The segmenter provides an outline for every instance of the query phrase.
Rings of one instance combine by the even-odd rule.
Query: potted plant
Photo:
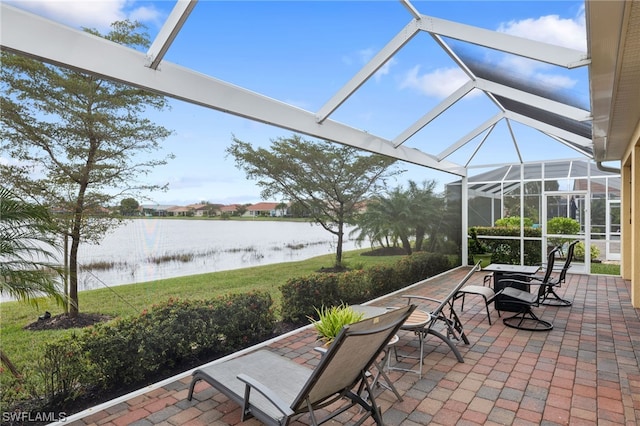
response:
[[[364,313],[357,312],[348,305],[342,304],[338,306],[316,308],[316,312],[319,318],[318,320],[309,317],[318,334],[318,339],[324,342],[324,346],[328,346],[334,340],[344,326],[359,321],[364,318]]]

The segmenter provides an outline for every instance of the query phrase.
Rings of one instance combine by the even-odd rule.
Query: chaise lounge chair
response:
[[[267,425],[285,426],[295,417],[304,413],[309,413],[312,425],[319,425],[358,404],[365,413],[356,424],[360,424],[371,415],[378,426],[383,426],[382,416],[371,388],[367,372],[386,345],[416,307],[410,305],[393,311],[345,326],[321,358],[316,368],[312,370],[286,358],[264,349],[233,359],[201,368],[193,372],[188,398],[192,399],[195,384],[202,379],[242,407],[242,421],[254,417]],[[328,406],[341,399],[347,399],[348,403],[321,420],[316,419],[314,411]]]
[[[454,341],[458,341],[462,340],[465,344],[470,344],[466,335],[462,324],[454,309],[454,302],[459,291],[468,281],[475,272],[480,270],[480,263],[479,261],[451,291],[444,299],[440,300],[422,296],[410,295],[404,295],[408,304],[418,303],[435,305],[435,308],[430,309],[426,306],[422,309],[431,320],[415,325],[405,324],[399,329],[412,332],[418,337],[419,343],[419,370],[409,370],[397,367],[390,367],[390,369],[405,371],[412,371],[417,372],[422,378],[422,367],[424,355],[424,340],[428,334],[434,335],[447,344],[455,355],[458,361],[463,364],[464,360]],[[402,358],[416,358],[412,356],[400,355],[394,345],[394,350],[396,357],[396,361],[401,361]]]

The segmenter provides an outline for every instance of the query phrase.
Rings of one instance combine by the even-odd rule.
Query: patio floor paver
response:
[[[558,293],[574,302],[570,307],[540,307],[535,310],[541,317],[554,323],[554,329],[548,332],[531,332],[505,327],[492,308],[493,325],[489,326],[482,298],[467,297],[464,312],[459,312],[471,344],[457,344],[466,362],[458,363],[447,345],[432,336],[426,338],[423,377],[419,379],[417,373],[393,371],[388,373],[404,401],[397,401],[391,392],[383,390],[378,399],[388,426],[442,425],[568,425],[595,424],[640,425],[640,312],[630,304],[629,283],[619,277],[570,274]],[[229,425],[256,426],[262,424],[254,419],[240,423],[240,408],[205,383],[198,384],[192,402],[186,399],[191,376],[184,374],[150,388],[72,416],[64,424],[77,426],[92,425]],[[269,342],[267,348],[311,368],[317,364],[320,354],[312,349],[317,345],[315,333],[308,327]],[[421,285],[373,302],[377,306],[399,306],[406,303],[401,294],[415,294],[438,298],[444,297],[469,269],[462,267],[438,276]],[[331,425],[352,425],[361,414],[354,408],[327,423]],[[416,350],[417,339],[401,332],[398,350]],[[309,425],[308,415],[301,415],[291,426]],[[477,272],[470,282],[481,284],[485,273]],[[375,424],[370,418],[364,425]]]

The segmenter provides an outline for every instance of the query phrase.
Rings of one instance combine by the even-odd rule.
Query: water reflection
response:
[[[79,256],[80,271],[79,290],[93,289],[181,276],[307,259],[315,256],[335,253],[337,239],[320,226],[296,222],[177,220],[143,219],[127,222],[105,237],[100,245],[81,245]],[[344,251],[358,248],[354,241],[345,238]]]

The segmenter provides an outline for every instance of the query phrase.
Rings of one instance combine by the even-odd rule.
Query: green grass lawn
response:
[[[268,291],[274,299],[277,308],[280,304],[281,294],[278,288],[292,277],[308,275],[324,267],[332,266],[336,255],[325,255],[306,260],[175,278],[80,292],[79,299],[80,312],[106,314],[114,317],[121,316],[135,315],[157,303],[172,298],[206,299],[229,293],[240,293],[255,290]],[[8,302],[0,304],[0,340],[2,349],[19,369],[32,365],[36,360],[32,354],[41,350],[46,342],[61,336],[77,332],[78,329],[37,331],[24,330],[25,326],[37,320],[47,310],[54,316],[63,312],[62,308],[50,301],[44,299],[38,301],[38,307],[16,302]],[[343,253],[343,262],[351,268],[358,269],[380,264],[393,264],[399,260],[400,256],[359,256],[365,249]]]
[[[616,264],[596,263],[591,263],[591,274],[616,275],[620,276],[620,265]]]
[[[113,317],[135,315],[159,302],[172,298],[206,299],[229,293],[239,293],[255,290],[268,291],[274,299],[277,310],[280,305],[281,294],[278,288],[290,278],[308,275],[324,267],[332,266],[335,255],[325,255],[306,260],[182,277],[80,292],[79,298],[80,311],[84,313],[97,313],[109,315]],[[9,302],[0,304],[0,342],[2,349],[20,371],[33,366],[38,359],[34,354],[42,350],[46,342],[61,336],[77,333],[79,329],[63,330],[30,331],[23,328],[33,322],[47,310],[54,316],[63,312],[61,308],[48,300],[39,300],[38,308],[25,303]],[[385,264],[393,264],[399,260],[400,256],[361,256],[360,254],[368,249],[344,252],[344,263],[352,269],[366,269],[374,265]],[[592,274],[620,275],[619,265],[601,264],[593,263]],[[9,372],[5,371],[0,374],[0,389],[2,384],[2,377]]]

